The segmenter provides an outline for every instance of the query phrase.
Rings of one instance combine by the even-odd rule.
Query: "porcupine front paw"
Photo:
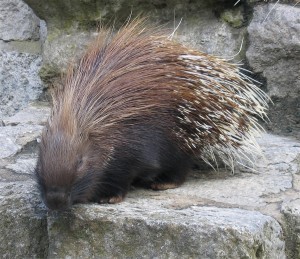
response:
[[[173,189],[178,187],[181,185],[178,183],[173,182],[175,183],[170,182],[172,183],[153,183],[150,185],[151,189],[156,190],[162,190]]]
[[[113,197],[108,197],[100,198],[98,201],[98,203],[103,204],[107,203],[112,204],[114,204],[122,202],[124,199],[124,197],[122,196],[111,196]]]

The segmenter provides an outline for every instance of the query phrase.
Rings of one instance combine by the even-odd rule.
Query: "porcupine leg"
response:
[[[144,168],[141,168],[141,172],[143,172],[142,179],[142,186],[156,190],[163,190],[175,188],[181,185],[184,181],[186,177],[189,168],[191,164],[190,162],[190,158],[171,141],[164,135],[160,133],[159,138],[156,135],[156,142],[146,143],[148,144],[143,151],[143,156]]]
[[[168,166],[169,167],[165,168],[162,166],[160,168],[154,167],[151,168],[149,165],[143,169],[141,169],[142,177],[136,179],[133,183],[134,186],[137,186],[146,188],[150,188],[154,190],[164,190],[169,189],[176,188],[181,185],[184,181],[186,177],[188,170],[188,164],[184,167],[177,168]]]
[[[189,165],[190,165],[189,160],[186,156],[180,155],[172,150],[169,155],[164,154],[160,159],[159,163],[153,160],[153,157],[145,159],[144,156],[141,164],[141,159],[134,156],[130,158],[114,161],[105,173],[101,185],[98,192],[96,201],[99,203],[118,203],[123,200],[129,189],[131,184],[136,176],[142,177],[138,181],[142,186],[150,188],[154,190],[164,190],[178,187],[180,185],[184,182],[187,174]]]
[[[169,165],[159,174],[158,175],[150,185],[151,189],[156,190],[163,190],[176,188],[182,184],[184,182],[187,175],[190,163],[189,164],[189,159],[184,157],[177,157],[178,161],[172,163],[171,166]]]
[[[142,138],[139,144],[141,145],[132,145],[127,143],[123,145],[118,147],[108,166],[102,176],[97,193],[96,202],[103,203],[118,203],[122,201],[126,195],[134,179],[142,172],[149,170],[149,164],[153,163],[146,160],[144,151],[143,153],[144,142]],[[152,180],[156,174],[151,177]],[[151,169],[154,166],[150,165]]]
[[[128,136],[133,136],[133,140],[121,147],[118,147],[113,159],[103,175],[99,188],[96,202],[102,203],[117,203],[122,201],[127,193],[131,184],[146,187],[155,190],[163,190],[177,187],[183,183],[186,177],[190,163],[189,157],[180,150],[163,132],[152,128],[152,132],[143,130],[148,126],[140,126],[129,130]]]
[[[101,203],[110,203],[112,204],[121,202],[124,198],[127,193],[131,183],[130,168],[130,163],[124,159],[120,160],[114,160],[105,172],[98,189],[97,197],[96,198],[96,202]]]

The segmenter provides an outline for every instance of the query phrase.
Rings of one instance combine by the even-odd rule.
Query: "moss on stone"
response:
[[[59,77],[61,73],[61,70],[56,66],[52,64],[44,64],[41,68],[39,72],[39,75],[42,81],[46,83],[49,83],[53,81],[53,78]]]
[[[239,28],[243,26],[244,20],[243,12],[242,7],[238,7],[240,8],[231,9],[227,9],[222,12],[220,18],[224,21],[231,25],[231,26],[235,28]]]

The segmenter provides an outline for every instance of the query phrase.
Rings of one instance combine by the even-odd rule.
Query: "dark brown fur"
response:
[[[158,29],[143,29],[144,22],[137,20],[124,27],[111,39],[100,37],[91,46],[77,64],[71,67],[66,77],[63,89],[57,90],[53,97],[53,110],[47,126],[43,132],[36,172],[43,199],[50,209],[65,209],[74,203],[91,201],[116,203],[122,201],[131,183],[141,184],[156,189],[172,188],[181,184],[184,180],[191,156],[199,156],[204,158],[208,147],[213,147],[223,155],[225,148],[235,148],[240,146],[243,138],[256,126],[256,120],[252,114],[264,115],[264,97],[251,96],[256,91],[263,96],[258,90],[252,91],[250,83],[242,79],[236,67],[221,60],[187,48],[170,40]],[[231,127],[235,134],[234,138],[227,134],[225,127]],[[220,141],[220,134],[225,139]]]

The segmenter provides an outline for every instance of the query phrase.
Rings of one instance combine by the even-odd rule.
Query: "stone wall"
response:
[[[41,53],[42,37],[42,32],[46,27],[45,22],[41,21],[34,13],[31,8],[23,2],[18,0],[3,0],[0,4],[0,61],[0,119],[4,116],[15,114],[19,110],[27,106],[30,101],[37,100],[43,91],[44,87],[38,73],[42,63]]]
[[[236,5],[231,1],[212,0],[208,1],[186,1],[182,0],[170,1],[163,0],[151,1],[122,0],[114,1],[51,1],[43,2],[35,0],[26,0],[27,5],[19,0],[9,1],[3,0],[1,4],[0,42],[2,63],[0,64],[2,91],[13,94],[1,94],[0,115],[11,115],[31,101],[40,97],[44,89],[37,72],[47,86],[58,78],[69,62],[79,55],[95,33],[100,25],[109,26],[113,24],[117,28],[124,23],[129,16],[134,17],[139,14],[147,15],[152,23],[163,24],[171,32],[180,23],[176,33],[177,40],[187,45],[205,52],[243,63],[246,68],[254,72],[253,77],[262,83],[261,87],[267,91],[273,101],[269,114],[270,122],[264,126],[269,130],[278,133],[299,137],[300,128],[299,85],[299,27],[299,8],[296,1],[286,1],[287,4],[276,4],[259,1],[238,1]],[[41,55],[44,62],[41,66]],[[14,55],[11,50],[17,51]]]

